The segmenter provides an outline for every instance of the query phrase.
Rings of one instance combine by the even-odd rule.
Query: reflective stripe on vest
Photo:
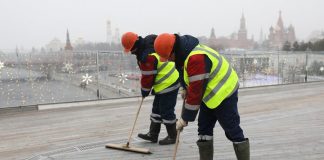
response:
[[[239,86],[238,77],[235,71],[230,65],[226,59],[217,52],[210,48],[206,46],[202,45],[197,45],[191,52],[186,59],[184,65],[184,81],[188,87],[189,83],[197,80],[208,79],[207,87],[204,93],[202,101],[205,103],[208,108],[213,109],[219,106],[220,103],[226,98],[232,95],[236,91]],[[196,75],[188,78],[187,67],[188,61],[191,55],[203,54],[207,55],[210,60],[211,60],[212,64],[211,70],[209,74]]]
[[[144,75],[153,75],[157,73],[157,71],[155,70],[151,71],[141,71],[141,74]]]
[[[152,53],[151,55],[155,56],[158,61],[157,68],[157,73],[155,77],[153,88],[155,93],[158,94],[162,94],[170,92],[179,88],[181,83],[171,86],[173,84],[178,80],[179,74],[177,70],[175,68],[175,63],[173,62],[164,62],[160,61],[160,56],[156,53]]]

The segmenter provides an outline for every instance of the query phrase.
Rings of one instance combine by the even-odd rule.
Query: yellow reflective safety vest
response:
[[[179,76],[179,72],[176,70],[174,62],[163,62],[160,60],[160,56],[156,53],[153,53],[149,55],[151,55],[155,56],[158,61],[157,66],[157,71],[154,82],[153,87],[154,92],[157,94],[162,94],[170,92],[179,88],[180,87],[180,83],[179,83],[175,85],[171,86],[173,84],[178,80]]]
[[[184,80],[187,86],[189,85],[191,79],[192,81],[198,77],[188,77],[187,68],[189,58],[194,55],[200,54],[204,54],[211,60],[212,64],[211,70],[209,74],[205,74],[203,79],[208,78],[208,82],[203,97],[202,101],[205,103],[208,108],[213,109],[219,106],[222,101],[233,94],[237,89],[239,85],[238,77],[236,72],[229,63],[224,57],[214,50],[206,46],[199,44],[192,50],[186,59],[184,63]]]

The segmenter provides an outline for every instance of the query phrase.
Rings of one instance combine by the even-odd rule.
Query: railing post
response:
[[[243,67],[243,89],[245,86],[245,81],[246,81],[245,77],[246,65],[247,65],[246,62],[246,51],[244,51],[243,58],[243,64],[244,62]]]
[[[280,60],[279,53],[280,55],[279,46],[278,49],[278,59],[277,57],[278,65],[278,73],[277,78],[278,76],[277,80],[278,78],[278,86],[280,83]]]
[[[305,83],[307,83],[308,75],[308,53],[310,50],[308,47],[306,50],[306,57],[305,70]]]
[[[100,92],[99,87],[100,89],[99,84],[99,51],[97,51],[96,56],[96,60],[97,74],[97,98],[100,99],[101,99],[100,94]]]

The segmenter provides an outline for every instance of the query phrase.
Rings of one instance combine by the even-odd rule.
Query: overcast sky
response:
[[[22,46],[26,49],[30,49],[33,46],[38,48],[46,44],[55,37],[65,42],[66,29],[69,29],[72,41],[79,37],[87,41],[102,42],[106,40],[106,21],[110,19],[113,29],[119,27],[121,34],[126,31],[133,31],[143,35],[154,33],[158,34],[165,32],[180,32],[183,34],[191,34],[195,36],[209,36],[211,28],[214,27],[216,36],[227,36],[234,32],[237,32],[242,12],[244,12],[246,20],[249,38],[253,34],[256,40],[258,40],[261,27],[267,34],[270,25],[275,25],[278,18],[279,11],[281,9],[285,27],[292,23],[294,25],[297,38],[300,40],[307,38],[313,30],[324,30],[324,0],[0,0],[0,49],[4,50]]]

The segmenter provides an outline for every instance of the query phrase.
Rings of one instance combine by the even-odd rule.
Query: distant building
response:
[[[121,43],[119,29],[117,28],[116,27],[115,32],[113,39],[113,42],[116,44],[120,44]]]
[[[209,45],[213,45],[217,44],[217,38],[216,37],[214,27],[213,29],[212,27],[210,36],[208,40]]]
[[[64,43],[63,43],[57,38],[55,38],[51,40],[46,46],[46,50],[50,52],[54,52],[62,50],[63,46],[64,48]]]
[[[234,48],[240,48],[245,49],[252,48],[253,46],[253,40],[247,38],[247,36],[246,22],[245,18],[243,13],[240,21],[240,28],[238,32],[237,38],[237,43],[233,42],[233,45],[237,47]]]
[[[243,13],[240,22],[240,27],[238,31],[238,33],[234,33],[232,34],[228,37],[222,37],[216,38],[215,32],[214,28],[212,28],[210,36],[208,40],[208,44],[213,48],[221,49],[230,48],[250,49],[253,48],[255,43],[253,38],[249,39],[248,40],[247,34],[246,23],[245,18]]]
[[[284,24],[282,19],[281,10],[279,13],[279,17],[277,23],[275,27],[271,26],[269,30],[269,34],[268,38],[269,48],[276,49],[281,49],[283,46],[287,41],[292,44],[293,43],[296,41],[295,30],[293,26],[291,25],[287,28],[284,27]]]
[[[260,31],[260,33],[258,42],[259,44],[263,44],[263,43],[265,40],[266,39],[262,28]]]
[[[108,39],[106,40],[109,45],[112,43],[112,39],[113,39],[112,35],[112,31],[111,24],[110,20],[108,20],[106,25],[107,29],[106,27],[107,36],[106,34],[107,37],[106,38]]]
[[[81,37],[78,37],[74,42],[74,46],[81,45],[85,44],[85,40]]]
[[[67,51],[72,51],[73,49],[72,45],[71,44],[69,35],[69,31],[67,30],[66,44],[65,45],[64,50]]]

